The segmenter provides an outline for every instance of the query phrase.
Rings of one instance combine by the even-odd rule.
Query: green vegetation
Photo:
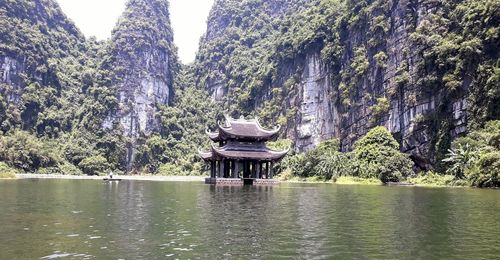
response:
[[[405,109],[437,96],[439,100],[429,114],[417,116],[415,121],[419,129],[428,129],[430,151],[424,155],[436,170],[445,172],[446,166],[442,161],[451,145],[453,125],[451,112],[455,101],[466,98],[468,102],[467,111],[472,129],[482,126],[482,122],[500,118],[499,65],[498,59],[499,31],[498,0],[425,1],[421,2],[409,1],[405,7],[399,2],[376,0],[358,1],[316,0],[281,3],[279,8],[271,5],[268,1],[243,1],[225,0],[215,5],[209,18],[212,29],[202,41],[195,65],[198,85],[212,90],[216,87],[223,86],[225,94],[221,101],[224,110],[233,115],[258,115],[271,124],[279,123],[292,129],[299,116],[294,108],[300,91],[302,65],[308,55],[319,53],[328,71],[328,79],[332,82],[328,104],[340,111],[340,126],[352,125],[352,115],[360,112],[359,107],[371,104],[368,124],[374,126],[386,120],[392,104],[403,101],[397,107]],[[404,28],[394,20],[395,8],[405,10],[405,16],[398,16],[397,20],[403,20]],[[400,29],[409,33],[408,39],[400,37]],[[387,68],[396,61],[396,68]],[[392,78],[388,84],[383,78]],[[353,137],[359,133],[350,133]]]
[[[352,176],[341,176],[334,180],[336,184],[351,185],[356,185],[360,184],[367,185],[380,185],[384,184],[378,179],[374,178],[364,178]]]
[[[383,183],[400,181],[413,174],[412,166],[413,162],[409,159],[408,155],[404,154],[399,151],[399,145],[386,128],[382,127],[375,127],[364,136],[356,142],[354,150],[348,153],[343,153],[339,151],[339,141],[336,139],[329,140],[322,143],[316,148],[305,153],[289,156],[277,167],[284,175],[283,179],[291,179],[295,177],[304,178],[315,177],[322,180],[331,180],[335,181],[341,177],[355,177],[348,180],[364,179],[369,180],[377,179]]]
[[[386,128],[380,126],[372,129],[363,137],[355,143],[354,154],[353,158],[356,162],[357,176],[367,178],[379,178],[383,183],[392,182],[397,182],[403,179],[413,173],[413,162],[409,159],[408,155],[404,154],[399,151],[399,145]]]
[[[9,166],[5,163],[4,162],[0,162],[0,179],[7,179],[16,178],[16,175],[17,171],[13,168]]]
[[[195,87],[191,68],[185,67],[181,73],[172,39],[168,10],[168,1],[160,0],[142,1],[128,1],[126,9],[113,33],[112,39],[100,42],[93,38],[85,39],[73,23],[66,18],[54,0],[12,0],[0,2],[0,60],[9,59],[13,65],[10,72],[10,82],[0,82],[0,161],[23,172],[67,174],[106,174],[111,170],[119,174],[125,172],[155,174],[202,174],[204,165],[196,156],[197,148],[205,142],[204,130],[216,117],[217,108],[210,100],[207,93]],[[176,86],[170,86],[169,105],[157,104],[157,121],[161,123],[157,132],[150,135],[140,134],[138,140],[124,135],[120,123],[112,123],[111,118],[116,117],[119,110],[126,110],[127,102],[120,103],[120,85],[127,79],[142,78],[148,68],[155,73],[154,77],[164,78]],[[168,61],[168,70],[162,67],[149,68],[138,63],[147,61],[139,51],[157,52],[159,59]],[[126,161],[131,154],[135,154],[134,160]]]
[[[453,175],[458,179],[467,181],[469,185],[477,187],[500,187],[500,120],[487,122],[483,128],[472,131],[466,136],[457,139],[452,143],[452,147],[444,160],[447,166],[447,173]]]
[[[421,186],[438,186],[436,187],[443,186],[464,186],[467,184],[461,180],[457,180],[455,176],[451,175],[444,175],[430,171],[428,172],[423,172],[415,176],[407,178],[405,182]]]
[[[290,181],[313,180],[327,181],[332,180],[337,183],[347,184],[400,182],[404,182],[424,186],[461,186],[484,187],[500,187],[500,120],[485,123],[485,127],[471,132],[466,136],[457,138],[443,161],[446,165],[447,172],[443,174],[431,171],[416,173],[412,170],[413,163],[406,154],[400,152],[398,143],[384,127],[376,127],[372,129],[355,143],[353,151],[348,153],[339,152],[338,140],[334,139],[322,143],[315,149],[302,154],[297,154],[286,157],[277,167],[281,179]]]
[[[289,135],[301,117],[299,108],[304,60],[319,53],[331,88],[323,98],[339,112],[339,126],[353,125],[351,116],[363,107],[371,127],[382,123],[395,103],[401,111],[434,94],[440,97],[431,113],[415,117],[412,122],[429,135],[429,158],[437,171],[414,175],[412,161],[404,154],[393,136],[384,127],[375,127],[355,143],[351,152],[341,152],[340,147],[346,148],[345,140],[327,140],[311,151],[288,156],[277,168],[283,179],[348,182],[374,179],[382,182],[405,181],[422,184],[498,187],[499,152],[498,121],[500,117],[499,4],[496,0],[424,1],[420,4],[410,0],[405,8],[404,28],[410,35],[396,58],[393,43],[387,41],[401,28],[394,28],[394,3],[381,0],[305,0],[272,2],[260,0],[243,1],[217,0],[209,19],[210,28],[201,43],[195,64],[181,67],[177,60],[166,0],[130,0],[110,40],[99,42],[92,38],[85,39],[72,22],[68,20],[53,0],[11,0],[0,2],[0,61],[11,64],[8,82],[0,81],[0,164],[21,172],[101,175],[108,172],[173,175],[194,175],[203,173],[207,167],[197,156],[198,148],[209,143],[204,133],[205,128],[214,124],[224,111],[234,116],[259,116],[265,125],[281,124]],[[129,111],[131,104],[124,96],[123,84],[135,84],[147,74],[170,83],[168,104],[155,104],[156,116],[147,119],[156,120],[158,126],[152,134],[139,133],[133,137],[125,135],[120,123],[113,119]],[[454,103],[466,97],[469,135],[457,139],[451,134],[455,123],[451,115]],[[220,103],[213,103],[206,89],[212,91],[215,87],[223,88]],[[169,64],[160,67],[158,60],[144,58],[143,51],[155,54]],[[269,145],[279,149],[293,146],[289,139]],[[384,82],[389,69],[394,74],[388,88]],[[421,12],[425,6],[433,6],[432,12]],[[393,60],[397,60],[397,68],[387,68]],[[361,133],[349,133],[350,142]]]

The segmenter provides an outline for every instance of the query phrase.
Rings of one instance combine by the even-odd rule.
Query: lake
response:
[[[314,259],[337,258],[429,259],[434,258],[463,259],[490,259],[500,257],[500,190],[488,190],[457,188],[433,188],[319,184],[283,184],[272,187],[244,187],[212,186],[196,182],[169,182],[123,181],[119,183],[106,183],[96,180],[49,180],[24,179],[0,181],[0,259],[52,259],[60,257],[70,259],[137,259],[196,258],[203,259],[226,258],[289,258]]]

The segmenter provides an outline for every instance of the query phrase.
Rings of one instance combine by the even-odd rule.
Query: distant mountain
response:
[[[78,29],[63,13],[54,0],[37,0],[33,1],[15,0],[0,2],[0,54],[1,76],[0,81],[1,105],[6,111],[0,115],[1,131],[7,135],[14,133],[20,129],[30,133],[42,143],[46,140],[60,140],[64,145],[56,161],[67,161],[78,166],[84,158],[98,158],[106,168],[131,169],[135,167],[134,155],[143,141],[138,141],[160,132],[159,107],[173,102],[173,75],[179,70],[166,0],[130,0],[110,39],[99,43],[93,38],[85,39]],[[32,163],[26,170],[35,170],[44,165],[39,163]],[[50,166],[57,168],[57,162]]]

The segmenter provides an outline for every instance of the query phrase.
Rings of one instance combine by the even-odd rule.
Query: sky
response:
[[[185,64],[192,62],[198,49],[199,40],[206,30],[206,21],[210,10],[214,0],[170,0],[170,16],[171,22],[174,32],[174,41],[179,49],[178,52],[180,60]],[[72,20],[87,37],[94,36],[99,40],[103,40],[109,38],[112,30],[125,7],[126,0],[57,0],[65,14]]]

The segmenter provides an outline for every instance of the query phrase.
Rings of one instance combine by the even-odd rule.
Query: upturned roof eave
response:
[[[219,124],[218,131],[218,140],[236,139],[237,140],[251,140],[266,141],[273,140],[277,138],[279,133],[279,128],[275,130],[271,131],[270,131],[263,132],[260,128],[258,132],[262,134],[253,135],[249,135],[241,134],[230,130],[234,130],[232,128],[224,127],[220,125]],[[213,138],[210,139],[214,140]]]
[[[212,153],[214,158],[216,157],[234,159],[249,160],[272,161],[277,161],[282,159],[290,150],[288,149],[281,151],[277,151],[266,148],[266,150],[262,151],[237,150],[232,150],[228,151],[223,147],[217,147],[212,145]],[[243,156],[231,155],[232,151],[233,153],[237,152],[249,154],[249,156]],[[269,156],[250,156],[251,153],[265,153]]]

